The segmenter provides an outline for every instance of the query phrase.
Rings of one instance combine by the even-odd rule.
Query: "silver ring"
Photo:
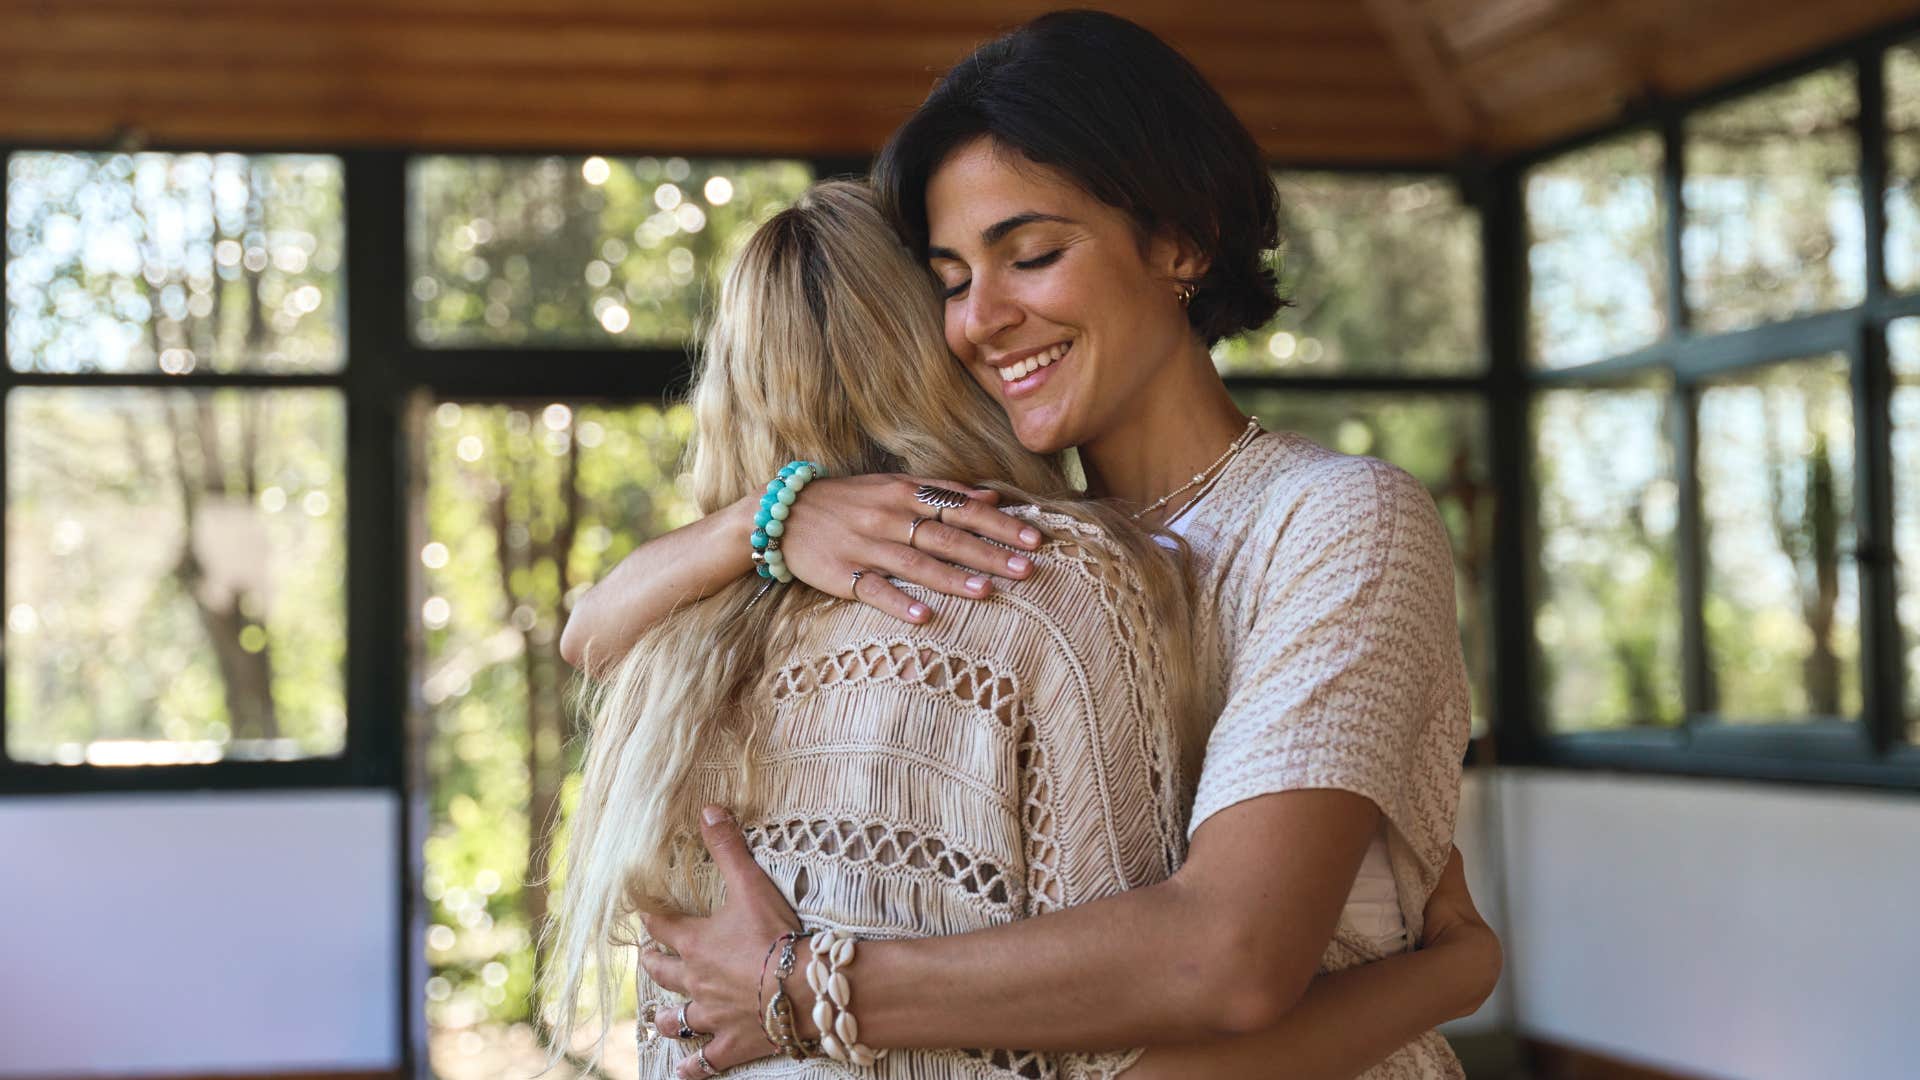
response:
[[[920,526],[933,519],[916,516],[909,526],[907,545],[911,547],[914,543],[915,534]]]
[[[915,498],[920,503],[940,509],[953,509],[965,506],[970,500],[969,496],[954,490],[930,484],[918,486],[915,493]]]
[[[851,573],[850,595],[857,595],[857,586],[858,582],[867,571],[866,569],[856,569]]]
[[[720,1070],[714,1067],[707,1058],[705,1052],[705,1044],[696,1049],[695,1057],[698,1064],[706,1076],[715,1076],[720,1075]]]
[[[687,1011],[693,1001],[689,1000],[678,1007],[678,1029],[677,1038],[681,1040],[690,1040],[700,1034],[690,1027],[687,1020]]]

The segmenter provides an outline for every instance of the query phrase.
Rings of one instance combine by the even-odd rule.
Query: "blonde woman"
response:
[[[621,657],[577,656],[600,679],[590,702],[590,742],[544,992],[557,1011],[556,1047],[569,1046],[589,971],[617,972],[612,945],[671,940],[681,919],[713,910],[724,892],[778,888],[803,924],[876,940],[948,935],[1003,924],[1164,880],[1179,866],[1204,723],[1179,542],[1149,537],[1111,504],[1075,495],[1055,458],[1023,450],[1005,415],[949,357],[924,277],[863,184],[822,183],[755,234],[725,280],[693,398],[698,423],[690,462],[698,503],[711,515],[756,493],[789,460],[899,488],[908,508],[894,524],[908,541],[936,526],[934,509],[912,499],[926,474],[999,479],[991,489],[1020,531],[1034,530],[1026,579],[996,579],[977,602],[918,627],[826,592],[747,576],[657,619]],[[664,1037],[643,1041],[642,1076],[711,1076],[713,1058],[739,1063],[739,1074],[934,1077],[1110,1076],[1140,1054],[898,1049],[867,1066],[775,1057],[761,1011],[779,980],[765,975],[747,1017],[663,992],[680,960],[648,946],[639,986]],[[1351,1073],[1437,1021],[1460,1012],[1493,943],[1456,918],[1431,920],[1456,932],[1444,946],[1322,980],[1290,1019],[1232,1052],[1283,1050]],[[614,984],[601,978],[596,999],[605,1033]],[[821,1036],[806,1008],[794,1020],[799,1041]],[[770,935],[750,947],[770,960],[783,944]],[[719,840],[714,861],[702,859],[701,837]],[[857,958],[840,973],[859,986]],[[788,985],[808,1000],[797,968]],[[735,816],[699,819],[724,804]],[[932,594],[902,580],[908,597]],[[746,533],[719,539],[747,548]],[[697,1033],[729,1030],[708,1044]]]

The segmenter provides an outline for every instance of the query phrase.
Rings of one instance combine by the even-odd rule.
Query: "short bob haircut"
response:
[[[1118,16],[1094,11],[1062,11],[1044,15],[979,48],[949,71],[883,150],[872,175],[882,201],[911,248],[923,257],[929,243],[926,192],[931,177],[953,152],[982,135],[1036,163],[1060,170],[1091,195],[1131,215],[1145,236],[1169,227],[1188,238],[1210,261],[1187,310],[1190,323],[1207,344],[1266,324],[1282,304],[1268,253],[1280,242],[1274,180],[1256,143],[1228,105],[1186,58],[1145,28]]]

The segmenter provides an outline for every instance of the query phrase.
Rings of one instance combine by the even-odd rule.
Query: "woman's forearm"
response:
[[[747,540],[757,500],[750,497],[638,546],[580,598],[570,614],[560,640],[561,657],[590,676],[598,676],[621,657],[644,632],[680,606],[703,598],[753,570]]]
[[[1439,1024],[1470,1014],[1485,1001],[1499,972],[1499,946],[1491,931],[1481,931],[1414,952],[1399,954],[1359,967],[1318,976],[1295,1008],[1273,1027],[1250,1036],[1150,1049],[1125,1075],[1126,1080],[1178,1080],[1232,1076],[1269,1076],[1300,1080],[1344,1080],[1356,1076]]]
[[[853,978],[863,1039],[872,1047],[986,1046],[1044,1051],[1102,1050],[1253,1034],[1272,1026],[1296,1006],[1314,977],[1378,816],[1370,801],[1341,791],[1297,791],[1251,800],[1221,812],[1202,827],[1185,866],[1168,881],[965,935],[863,944]]]

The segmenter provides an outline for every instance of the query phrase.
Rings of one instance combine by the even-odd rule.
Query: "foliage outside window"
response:
[[[1534,398],[1533,422],[1538,524],[1540,602],[1534,614],[1544,726],[1550,732],[1679,724],[1682,714],[1676,535],[1678,500],[1668,428],[1669,390],[1657,384],[1545,391]]]
[[[733,252],[755,226],[789,203],[812,182],[807,164],[788,161],[721,161],[593,156],[582,158],[425,157],[414,162],[410,179],[409,250],[412,267],[411,332],[423,345],[613,344],[682,347],[694,336],[703,305]]]
[[[13,386],[5,396],[6,758],[39,765],[162,765],[338,756],[345,748],[345,408],[338,389],[221,386],[226,375],[326,375],[343,366],[343,168],[336,158],[308,155],[19,153],[8,156],[6,339],[9,370],[71,379],[77,386]],[[201,376],[193,389],[115,387],[122,376]]]
[[[1716,381],[1701,392],[1698,406],[1704,552],[1707,569],[1704,617],[1710,663],[1707,711],[1725,720],[1756,721],[1801,720],[1810,717],[1854,717],[1859,711],[1859,606],[1853,504],[1854,479],[1852,406],[1845,356],[1772,365]]]
[[[19,153],[8,156],[7,354],[13,370],[44,372],[323,372],[339,370],[344,361],[341,267],[344,246],[343,173],[338,159],[309,155]]]
[[[1341,374],[1430,375],[1472,374],[1484,368],[1481,310],[1482,283],[1478,213],[1462,204],[1456,183],[1438,174],[1370,176],[1306,172],[1276,174],[1281,214],[1282,248],[1275,260],[1283,296],[1292,302],[1267,327],[1216,346],[1215,361],[1226,374],[1337,375]]]
[[[1687,303],[1696,333],[1728,331],[1797,315],[1858,304],[1865,292],[1864,222],[1861,211],[1855,70],[1847,63],[1700,112],[1686,123],[1683,253]]]
[[[1522,183],[1528,241],[1528,353],[1535,367],[1557,369],[1594,361],[1652,344],[1667,332],[1665,287],[1667,268],[1659,236],[1665,208],[1660,193],[1661,149],[1656,133],[1636,132],[1607,139],[1531,169]]]
[[[432,787],[432,830],[425,843],[429,978],[425,990],[436,1073],[448,1077],[495,1077],[534,1061],[546,1038],[545,1020],[529,1013],[529,992],[545,957],[534,950],[553,895],[564,883],[545,844],[548,822],[569,818],[577,793],[582,744],[570,706],[579,684],[557,650],[570,601],[645,539],[691,520],[695,511],[676,473],[693,418],[685,407],[572,405],[552,402],[465,406],[439,404],[424,434],[429,472],[425,495],[426,538],[417,554],[427,593],[417,617],[424,636],[424,667],[417,675],[427,714],[425,756]],[[620,1006],[630,1015],[635,1006],[629,988]]]

